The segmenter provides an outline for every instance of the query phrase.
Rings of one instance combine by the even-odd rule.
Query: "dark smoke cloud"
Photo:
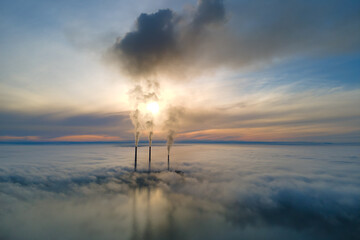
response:
[[[224,4],[222,0],[203,0],[201,1],[200,1],[192,23],[195,28],[195,29],[202,30],[200,29],[208,24],[212,24],[224,22],[225,18],[225,9]]]
[[[151,14],[142,13],[136,21],[136,26],[135,30],[126,34],[123,38],[119,38],[113,47],[111,52],[113,59],[117,60],[121,67],[133,77],[142,77],[165,72],[171,72],[175,70],[178,74],[178,67],[185,71],[186,60],[188,53],[196,49],[201,41],[199,37],[207,26],[225,21],[225,9],[222,0],[203,0],[199,2],[198,7],[191,20],[186,19],[184,15],[178,14],[169,9],[163,9]]]
[[[234,68],[253,66],[258,66],[278,60],[301,56],[320,56],[326,54],[338,54],[360,50],[360,34],[358,30],[360,26],[360,4],[356,1],[327,1],[307,2],[295,0],[283,2],[274,0],[266,1],[240,1],[200,0],[195,10],[184,13],[176,13],[169,9],[161,10],[152,14],[142,14],[137,18],[135,30],[126,34],[123,38],[119,38],[113,47],[111,53],[114,60],[127,72],[134,77],[162,74],[171,76],[172,79],[181,79],[223,66]]]
[[[151,14],[142,13],[137,19],[134,30],[117,39],[110,52],[111,60],[133,79],[137,84],[145,79],[173,80],[182,80],[215,70],[221,67],[232,68],[241,68],[258,67],[291,58],[328,55],[329,54],[343,54],[360,50],[360,14],[360,2],[347,0],[342,2],[329,0],[329,1],[306,2],[298,0],[283,2],[274,0],[264,1],[241,1],[201,0],[194,9],[183,12],[175,12],[169,9],[163,9]],[[167,136],[173,136],[171,130]]]
[[[141,79],[130,93],[130,101],[135,103],[135,108],[131,117],[135,130],[135,142],[137,146],[141,126],[140,113],[138,109],[139,102],[146,103],[150,97],[157,101],[157,89],[153,92],[144,93],[142,86],[143,78],[150,85],[153,81],[153,77],[165,72],[179,72],[180,68],[185,70],[187,66],[185,58],[188,52],[192,52],[201,41],[201,35],[203,31],[207,26],[222,22],[225,18],[225,9],[222,0],[204,0],[199,2],[198,8],[192,16],[192,20],[185,19],[184,15],[177,14],[169,9],[163,9],[151,14],[142,13],[136,20],[135,30],[126,34],[123,38],[119,38],[112,49],[112,55],[126,72],[134,79]],[[174,111],[170,109],[168,113],[169,118],[165,124],[167,134],[168,150],[169,152],[174,139],[176,125],[174,119],[179,118],[178,114],[172,115]],[[151,139],[153,132],[153,122],[151,118],[143,123],[149,132],[149,142],[151,145]]]
[[[146,14],[144,13],[139,16],[136,23],[136,30],[132,32],[127,33],[123,39],[119,39],[117,43],[114,46],[114,50],[117,56],[124,62],[130,73],[136,75],[147,74],[154,70],[155,67],[163,62],[167,58],[171,58],[176,48],[176,41],[174,29],[174,14],[171,10],[168,9],[164,10],[160,10],[153,14]]]

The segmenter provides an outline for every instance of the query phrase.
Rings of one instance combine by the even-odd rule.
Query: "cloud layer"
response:
[[[0,190],[0,238],[5,239],[48,239],[50,236],[55,239],[119,239],[151,239],[232,239],[237,238],[266,239],[356,239],[359,233],[360,199],[358,157],[360,153],[357,147],[331,146],[217,146],[195,145],[177,146],[172,150],[171,169],[184,172],[180,173],[163,171],[166,167],[166,147],[153,147],[153,173],[147,174],[147,148],[139,148],[139,173],[132,173],[133,148],[106,145],[81,146],[1,146]]]

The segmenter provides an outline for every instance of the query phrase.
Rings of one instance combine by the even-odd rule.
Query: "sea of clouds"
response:
[[[139,172],[133,173],[133,148],[119,145],[75,145],[0,145],[0,239],[356,239],[360,233],[360,151],[357,146],[286,146],[264,145],[178,145],[173,148],[170,167],[171,171],[167,171],[166,146],[153,146],[152,171],[148,172],[147,147],[139,147]]]

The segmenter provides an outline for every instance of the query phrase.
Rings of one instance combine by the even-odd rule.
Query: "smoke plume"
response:
[[[193,27],[198,30],[202,31],[202,28],[208,24],[219,23],[223,22],[225,19],[225,8],[222,0],[203,0],[201,1],[200,1],[192,22]]]
[[[199,0],[196,7],[179,12],[168,9],[162,9],[150,14],[142,13],[136,20],[133,30],[118,38],[112,47],[109,55],[112,62],[131,78],[135,84],[146,84],[156,79],[163,81],[188,79],[203,73],[215,70],[221,67],[232,68],[259,67],[293,57],[297,58],[305,56],[320,56],[326,54],[343,53],[360,50],[360,34],[358,30],[360,25],[360,5],[353,1],[344,0],[345,3],[334,0],[311,2],[297,0],[284,2],[274,0],[262,1],[242,1],[228,0],[225,7],[224,0]],[[168,143],[173,141],[173,131],[164,123],[168,136]],[[146,96],[151,97],[151,92],[140,96],[141,101],[145,101]],[[154,91],[155,96],[159,93]]]
[[[167,132],[167,146],[168,154],[170,154],[170,150],[174,142],[175,135],[178,128],[179,127],[180,119],[184,112],[184,109],[179,107],[170,107],[167,111],[168,115],[167,119],[165,122],[165,128]]]
[[[135,141],[137,145],[140,132],[140,128],[143,124],[149,132],[149,143],[151,147],[153,131],[153,119],[149,119],[147,115],[139,112],[138,105],[141,103],[146,103],[151,100],[158,100],[159,85],[158,81],[154,80],[159,75],[171,73],[173,77],[180,76],[180,72],[185,73],[189,67],[186,63],[190,53],[203,41],[201,36],[204,32],[206,27],[218,24],[225,21],[225,9],[222,0],[201,0],[196,10],[189,19],[183,14],[178,14],[169,9],[163,9],[151,14],[142,13],[137,19],[135,29],[127,34],[122,38],[118,38],[112,49],[111,54],[124,72],[128,73],[130,77],[134,80],[135,85],[134,89],[130,92],[130,101],[134,103],[136,110],[130,115],[135,128]],[[167,145],[169,152],[174,140],[175,131],[178,115],[175,110],[169,110],[168,115],[168,119],[165,124],[167,135]]]
[[[212,26],[225,22],[225,9],[222,0],[201,0],[195,12],[191,14],[190,18],[185,14],[176,13],[169,9],[163,9],[151,14],[142,13],[136,20],[135,30],[127,33],[123,38],[118,38],[112,49],[111,54],[114,60],[119,64],[123,71],[129,74],[132,78],[137,79],[146,78],[150,76],[169,75],[176,79],[185,76],[184,73],[190,72],[191,65],[194,61],[188,61],[199,48],[207,35],[205,33],[206,28]],[[200,59],[194,58],[195,62]]]
[[[175,131],[171,129],[169,129],[167,135],[167,148],[168,154],[170,154],[170,150],[174,142]]]
[[[148,139],[149,141],[149,146],[153,145],[152,144],[153,128],[153,120],[150,120],[146,122],[146,128],[148,129],[149,133]]]
[[[134,128],[135,138],[135,146],[139,146],[138,145],[140,134],[140,128],[141,124],[140,126],[139,115],[139,111],[137,108],[136,110],[131,112],[130,115],[132,123],[133,124],[135,129]]]
[[[159,82],[147,80],[137,83],[132,90],[128,92],[130,102],[133,103],[133,109],[136,109],[130,112],[130,116],[134,127],[135,135],[135,146],[137,146],[141,132],[144,128],[149,131],[149,142],[151,147],[153,131],[154,122],[153,118],[151,114],[140,111],[139,107],[141,104],[145,104],[152,101],[157,101],[158,97],[157,92],[159,88]]]

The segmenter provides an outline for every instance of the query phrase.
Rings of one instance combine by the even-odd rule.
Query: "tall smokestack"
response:
[[[137,169],[137,146],[135,146],[135,156],[134,167],[134,171],[138,170]]]
[[[137,150],[140,134],[139,127],[140,129],[139,114],[139,110],[137,109],[133,112],[131,112],[130,116],[133,124],[135,128],[135,156],[134,167],[134,171],[138,170],[137,169]]]
[[[149,173],[151,170],[151,144],[149,147]]]
[[[149,146],[149,164],[151,161],[151,146]]]
[[[151,154],[152,138],[153,133],[152,128],[153,124],[152,121],[148,121],[147,124],[151,129],[149,133],[149,173],[151,170]]]
[[[168,133],[167,139],[167,143],[168,159],[168,171],[170,170],[169,166],[170,158],[170,150],[174,141],[174,137],[175,131],[171,130],[169,130]]]
[[[170,153],[172,146],[174,143],[174,138],[176,134],[176,129],[178,128],[179,124],[180,117],[182,116],[183,112],[183,108],[176,107],[172,107],[170,106],[167,111],[168,117],[166,121],[165,122],[165,129],[167,129],[167,141],[168,161],[168,170],[170,170]]]
[[[169,165],[170,167],[169,162],[170,162],[169,151],[168,152],[168,159],[167,157],[168,165],[168,172],[170,170]]]

